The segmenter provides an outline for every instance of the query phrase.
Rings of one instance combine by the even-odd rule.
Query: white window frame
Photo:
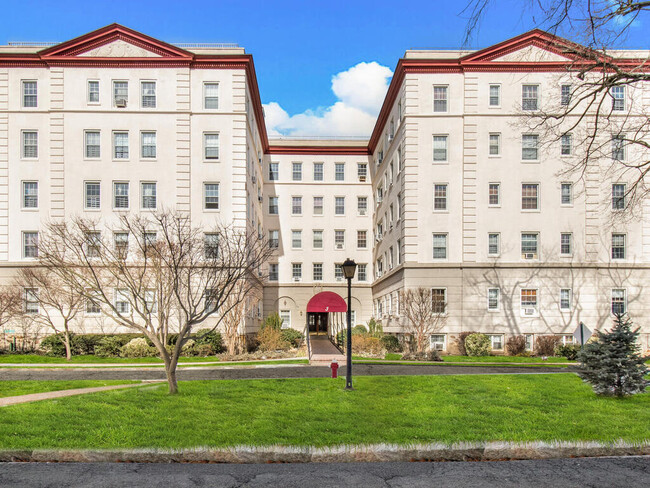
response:
[[[291,328],[291,310],[284,309],[284,310],[280,309],[279,314],[281,321],[281,329],[287,329]]]
[[[295,196],[295,195],[291,197],[291,215],[302,215],[303,213],[303,201],[302,196]],[[295,211],[298,210],[300,211]]]
[[[500,207],[501,205],[500,190],[500,182],[492,182],[488,183],[488,206],[491,207]],[[496,186],[497,203],[491,203],[490,199],[491,195],[490,191],[492,186]]]
[[[112,106],[117,109],[117,102],[118,98],[121,100],[125,100],[126,106],[128,106],[129,96],[129,84],[128,80],[112,80]],[[122,84],[126,84],[126,95],[122,95],[118,97],[117,90],[117,83]],[[118,108],[123,108],[122,106]]]
[[[434,183],[433,188],[433,211],[439,213],[449,213],[448,196],[449,192],[448,190],[449,186],[448,183]],[[437,201],[442,203],[444,202],[443,207],[437,209]],[[439,189],[445,193],[441,196],[437,193]]]
[[[38,245],[39,235],[38,231],[22,231],[21,235],[22,247],[22,259],[38,259]],[[27,252],[28,244],[30,249],[35,249],[35,252]],[[35,241],[28,241],[28,235],[30,239],[35,235]],[[27,255],[32,254],[34,255]]]
[[[438,164],[444,164],[449,162],[449,136],[445,134],[432,134],[432,157],[433,163]],[[436,159],[436,151],[443,151],[440,148],[436,149],[436,138],[440,138],[438,142],[444,142],[444,159]]]
[[[120,289],[116,288],[114,291],[114,305],[116,310],[120,315],[129,314],[131,313],[131,306],[130,302],[128,298],[128,290],[124,289]],[[120,303],[126,304],[126,306],[121,308]]]
[[[140,188],[141,196],[140,200],[141,210],[156,210],[158,201],[157,196],[157,182],[153,181],[140,181]],[[145,185],[153,185],[153,195],[145,195]],[[154,206],[145,206],[145,198],[149,199],[153,198]]]
[[[562,182],[560,187],[560,191],[561,197],[560,202],[561,206],[570,207],[568,206],[573,206],[573,184],[569,182]],[[565,203],[564,200],[563,202],[565,196],[564,191],[564,187],[568,187],[568,199],[569,201]]]
[[[449,233],[435,232],[432,235],[432,245],[433,243],[432,252],[432,259],[436,261],[443,261],[448,259],[449,239]],[[441,238],[439,237],[444,236],[445,245],[444,248],[444,253],[445,253],[444,257],[436,257],[436,249],[440,249],[440,246],[436,247],[436,237]]]
[[[521,99],[521,109],[524,111],[536,111],[540,109],[540,98],[541,92],[539,84],[525,83],[527,84],[522,84]],[[534,87],[535,97],[525,97],[527,88],[533,89]],[[532,102],[530,101],[535,100],[534,107],[532,105],[528,106],[527,102]]]
[[[626,209],[626,201],[627,187],[625,183],[612,183],[612,206],[611,204],[612,211],[618,212]],[[621,186],[622,188],[622,196],[617,194]]]
[[[84,143],[83,141],[84,146],[83,150],[84,152],[84,160],[99,160],[101,157],[101,130],[84,130]],[[90,145],[89,142],[88,137],[90,134],[97,135],[98,139],[98,144],[94,144]],[[97,147],[97,156],[89,156],[89,147]]]
[[[573,153],[573,137],[571,133],[566,133],[561,135],[560,140],[560,144],[561,148],[560,153],[561,157],[570,157]]]
[[[523,317],[539,317],[539,311],[540,297],[538,288],[533,287],[531,288],[520,288],[520,315]],[[528,304],[525,306],[524,304],[523,295],[525,291],[534,291],[535,301],[534,305]],[[534,309],[534,312],[531,314],[527,314],[526,311],[528,309]]]
[[[345,181],[345,163],[340,162],[336,162],[338,163],[335,163],[335,176],[334,180],[336,181],[343,182]]]
[[[487,288],[487,312],[500,312],[500,289],[495,287]],[[492,306],[494,300],[496,300],[495,305],[496,306]],[[490,296],[495,292],[495,297]]]
[[[610,88],[609,93],[612,98],[612,111],[626,111],[626,91],[625,86],[614,86]],[[613,93],[616,91],[618,92],[620,89],[620,95]]]
[[[487,334],[487,335],[490,340],[491,346],[491,350],[496,351],[503,351],[505,346],[504,339],[504,335],[502,334]],[[500,347],[495,347],[495,345],[500,345]]]
[[[221,194],[220,182],[216,182],[203,182],[203,194],[202,203],[203,211],[210,212],[215,212],[220,210]],[[207,202],[208,194],[207,196],[208,185],[216,185],[216,193],[217,191],[216,199],[216,208],[207,208],[208,200]],[[211,196],[210,198],[215,198],[215,196]]]
[[[291,248],[299,250],[302,249],[302,229],[292,229],[291,232]]]
[[[157,108],[157,84],[155,80],[140,80],[140,107],[143,109],[153,109]],[[145,84],[153,84],[153,95],[149,94],[145,94]],[[153,98],[153,102],[154,103],[149,99]]]
[[[492,157],[492,158],[496,157],[501,156],[501,133],[496,132],[492,132],[488,134],[488,157]],[[492,141],[494,137],[496,140],[496,146]],[[495,148],[497,152],[493,152],[493,148]]]
[[[563,257],[571,257],[573,254],[573,234],[569,232],[562,232],[560,235],[560,255]],[[568,240],[569,252],[564,252],[563,248],[564,244],[563,240],[564,240],[565,236],[568,236]]]
[[[315,216],[323,216],[324,212],[324,197],[319,195],[315,195],[317,196],[313,196],[313,202],[312,208],[314,217]],[[320,205],[316,206],[317,198],[320,203]],[[321,211],[316,211],[319,210]]]
[[[532,182],[522,182],[521,187],[521,212],[539,212],[541,209],[541,187],[540,183]],[[535,208],[524,208],[524,198],[530,199],[534,198],[529,195],[524,195],[524,187],[533,187],[536,189],[535,196]]]
[[[610,255],[612,260],[623,260],[627,259],[627,233],[615,233],[617,232],[611,234],[611,250]],[[622,252],[622,257],[620,256],[614,257],[614,248],[615,250],[614,241],[615,237],[618,238],[622,238],[623,246],[616,246],[617,249],[622,247],[623,251]]]
[[[88,105],[99,105],[101,102],[100,87],[101,87],[99,79],[88,79],[87,82],[87,96],[86,100]],[[91,89],[91,84],[96,84],[98,90],[95,92]],[[91,100],[91,96],[92,92],[97,94],[97,100]]]
[[[438,351],[446,351],[447,347],[447,334],[430,334],[430,349]],[[442,337],[442,341],[438,340]]]
[[[527,260],[539,260],[540,252],[540,233],[533,231],[525,231],[520,233],[520,241],[521,247],[520,245],[521,255],[522,259]],[[535,241],[536,245],[535,247],[535,251],[533,252],[524,251],[524,236],[527,235],[536,236]],[[533,258],[528,258],[525,256],[529,254],[533,254]]]
[[[130,157],[130,135],[128,130],[116,130],[112,132],[112,159],[116,161],[129,161]],[[118,137],[126,135],[126,146],[123,145],[119,146],[121,148],[127,147],[125,152],[123,148],[120,152],[121,156],[118,156]]]
[[[84,210],[88,210],[95,211],[101,210],[101,181],[84,181]],[[98,201],[98,206],[88,206],[89,201],[88,186],[90,185],[97,185],[98,191],[98,195],[97,193],[96,197]],[[92,195],[93,199],[96,195]]]
[[[335,229],[334,232],[334,248],[337,250],[341,250],[345,249],[345,230],[343,229]]]
[[[491,232],[489,233],[488,234],[488,246],[487,253],[489,257],[496,257],[500,256],[500,233],[496,232]],[[491,252],[491,245],[490,240],[491,236],[496,236],[496,242],[497,250],[495,253]]]
[[[21,131],[21,159],[34,161],[39,159],[39,131],[34,129],[25,129]],[[35,134],[35,144],[30,144],[29,148],[34,147],[35,155],[26,156],[26,149],[27,146],[26,141],[26,134]]]
[[[561,290],[560,288],[559,303],[559,307],[561,311],[569,311],[571,310],[572,298],[572,290],[569,288],[562,288]],[[562,296],[566,293],[565,292],[569,295],[566,299]],[[566,305],[566,307],[564,302],[566,300],[567,301]]]
[[[220,132],[208,131],[210,132],[204,132],[202,137],[203,141],[203,158],[204,162],[216,162],[220,161]],[[208,139],[216,135],[216,144],[208,144]],[[208,156],[208,150],[209,148],[213,150],[216,148],[216,156]]]
[[[449,85],[433,85],[432,94],[432,109],[433,113],[449,113]],[[444,110],[440,109],[436,109],[436,102],[441,102],[439,101],[444,101]],[[439,92],[444,93],[444,98],[436,98],[436,90],[442,90]]]
[[[156,160],[157,156],[157,132],[152,130],[145,130],[140,132],[140,158],[144,159],[149,161]],[[153,134],[153,145],[149,144],[145,145],[145,137],[149,137]],[[144,152],[150,152],[150,147],[153,147],[153,155],[148,155]],[[149,150],[144,151],[146,147]]]
[[[219,82],[204,81],[203,84],[203,110],[219,110]],[[217,94],[216,96],[208,96],[207,91],[207,86],[216,86],[216,90]],[[208,100],[216,99],[216,107],[208,107]]]
[[[112,206],[113,210],[118,211],[126,211],[130,209],[130,182],[126,181],[113,181],[113,191]],[[117,197],[122,197],[126,196],[127,207],[119,207],[116,205],[117,201]],[[117,195],[118,185],[127,185],[121,188],[126,188],[126,195]]]
[[[442,292],[444,302],[443,303],[443,312],[439,312],[434,310],[433,313],[437,316],[447,316],[448,312],[448,293],[446,287],[433,287],[431,290],[430,295],[433,305],[434,290],[441,290]],[[431,307],[435,310],[435,305]]]
[[[313,181],[324,181],[324,163],[322,162],[314,162],[313,165]]]
[[[299,182],[303,180],[303,163],[301,162],[292,162],[292,181],[297,181]]]
[[[616,298],[617,302],[622,304],[623,309],[621,313],[623,314],[627,313],[627,293],[625,288],[611,288],[610,312],[613,316],[614,314],[615,298]],[[622,302],[619,302],[620,297],[615,297],[615,293],[616,294],[619,295],[619,291],[622,296]]]
[[[21,210],[33,211],[38,210],[39,206],[39,182],[36,180],[27,180],[21,182]],[[30,185],[36,185],[32,188],[35,188],[35,194],[29,194],[28,196],[27,187]],[[30,199],[30,203],[35,201],[35,205],[27,205],[28,198]]]
[[[38,109],[38,80],[31,80],[21,80],[21,107],[28,109]],[[26,85],[33,83],[35,87],[35,93],[27,93]],[[34,97],[34,105],[29,104],[29,105],[25,103],[28,96],[30,97]]]
[[[488,88],[488,107],[491,108],[500,108],[501,106],[501,84],[497,84],[491,83]],[[493,96],[492,95],[492,89],[494,86],[497,90],[497,96],[496,94],[497,101],[496,105],[492,103]]]
[[[521,158],[522,162],[529,163],[534,163],[540,161],[540,147],[539,134],[533,133],[523,133],[521,139]],[[535,157],[529,157],[525,156],[525,150],[535,150]],[[534,146],[526,142],[527,140],[531,141],[534,139],[535,143]]]
[[[335,216],[345,216],[345,196],[335,196],[334,198]]]

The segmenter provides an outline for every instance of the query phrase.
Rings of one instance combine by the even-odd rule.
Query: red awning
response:
[[[308,303],[307,308],[307,312],[314,312],[318,313],[327,312],[347,312],[347,306],[343,298],[339,295],[333,292],[328,291],[324,291],[313,296]]]

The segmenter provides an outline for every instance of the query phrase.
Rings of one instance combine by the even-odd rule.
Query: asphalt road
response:
[[[0,380],[130,380],[142,380],[165,379],[164,369],[132,368],[99,368],[95,369],[85,368],[50,369],[4,368],[0,370]],[[331,373],[329,367],[304,365],[286,366],[254,367],[212,367],[180,368],[177,373],[178,380],[258,379],[281,378],[310,378],[329,377]],[[429,366],[357,364],[353,364],[353,375],[365,376],[372,375],[447,375],[470,374],[531,374],[566,373],[571,370],[567,368],[499,366],[455,366],[433,365]]]
[[[3,488],[24,487],[88,488],[119,487],[139,488],[150,487],[265,487],[300,488],[428,487],[553,487],[569,488],[574,487],[647,487],[650,479],[650,457],[619,457],[496,462],[395,463],[305,464],[259,464],[255,465],[203,464],[83,464],[71,463],[49,464],[14,463],[0,464],[0,484]]]

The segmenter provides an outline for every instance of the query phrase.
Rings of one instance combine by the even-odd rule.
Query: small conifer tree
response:
[[[578,354],[579,366],[579,376],[586,382],[590,383],[595,393],[601,395],[616,396],[620,397],[644,392],[649,382],[644,378],[648,373],[648,369],[645,364],[645,358],[640,355],[638,346],[636,341],[639,334],[639,329],[631,330],[632,322],[625,315],[616,315],[614,327],[608,332],[597,332],[597,339],[585,345],[583,350]]]

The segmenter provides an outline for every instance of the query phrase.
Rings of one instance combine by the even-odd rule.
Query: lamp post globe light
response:
[[[351,281],[355,274],[357,265],[354,260],[348,258],[342,263],[341,267],[344,275],[347,280],[348,299],[347,310],[347,330],[346,351],[347,355],[346,366],[346,383],[345,390],[353,390],[352,383],[352,350],[351,346],[352,336],[351,332],[352,328],[351,319]]]

